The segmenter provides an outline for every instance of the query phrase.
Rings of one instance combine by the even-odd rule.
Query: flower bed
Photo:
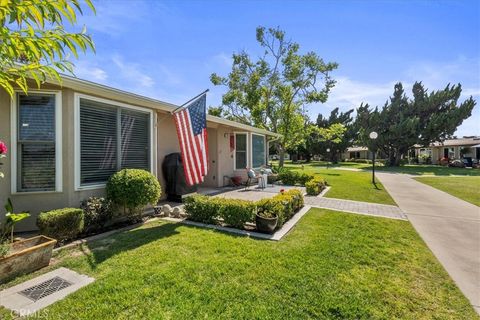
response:
[[[210,224],[225,225],[241,229],[245,228],[247,224],[254,224],[256,220],[256,215],[267,218],[276,218],[277,222],[276,229],[281,228],[285,222],[289,220],[304,204],[303,196],[301,191],[297,189],[293,189],[288,191],[280,193],[274,197],[260,200],[256,202],[244,200],[233,199],[229,199],[199,195],[192,196],[185,199],[185,211],[189,220]]]

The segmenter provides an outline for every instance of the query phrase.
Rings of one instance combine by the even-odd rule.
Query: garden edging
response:
[[[158,219],[165,220],[171,222],[175,222],[199,227],[211,229],[244,236],[249,237],[267,240],[278,241],[282,239],[295,225],[312,207],[308,205],[304,205],[300,210],[279,229],[273,234],[268,234],[252,231],[243,230],[235,228],[220,226],[219,225],[207,224],[179,218],[164,217]]]

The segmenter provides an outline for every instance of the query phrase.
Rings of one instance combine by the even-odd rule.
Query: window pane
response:
[[[40,95],[30,94],[29,96],[23,95],[19,95],[18,137],[18,141],[55,141],[55,95]]]
[[[55,147],[54,143],[46,144],[36,144],[24,143],[19,145],[20,151],[20,169],[20,191],[55,191]]]
[[[80,153],[81,171],[80,176],[81,184],[105,183],[113,173],[117,172],[117,109],[106,105],[84,99],[80,99]]]
[[[247,146],[246,141],[246,135],[244,134],[236,134],[236,145],[235,147],[237,151],[246,151]]]
[[[247,147],[247,138],[246,134],[236,134],[235,157],[235,169],[238,169],[237,170],[246,168],[247,164],[247,155],[246,151]]]
[[[150,170],[150,152],[149,148],[150,144],[150,114],[142,112],[128,110],[122,109],[121,114],[121,168],[136,168]]]
[[[255,169],[265,164],[265,140],[263,136],[253,135],[252,136],[252,165]]]
[[[236,170],[245,169],[247,165],[246,158],[246,152],[236,152]]]

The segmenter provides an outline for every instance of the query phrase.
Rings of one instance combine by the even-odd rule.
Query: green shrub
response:
[[[102,230],[107,222],[109,222],[113,217],[113,213],[112,206],[110,201],[102,197],[89,197],[89,198],[81,202],[81,207],[84,212],[85,230],[87,232],[92,232]]]
[[[194,195],[184,199],[184,210],[188,215],[190,220],[204,223],[211,224],[216,223],[219,216],[218,208],[216,202],[212,201],[210,197],[202,195]]]
[[[189,219],[194,221],[211,224],[217,224],[222,218],[225,224],[238,228],[243,228],[246,222],[253,221],[255,212],[255,204],[250,201],[234,199],[216,198],[200,195],[195,195],[185,199],[185,203],[184,207],[185,211],[189,216]]]
[[[371,164],[372,162],[371,160],[367,159],[354,159],[355,164],[356,163],[360,163]]]
[[[295,171],[287,170],[282,170],[278,175],[278,179],[281,180],[284,185],[295,185],[296,181],[297,182],[299,175],[299,173]]]
[[[308,181],[305,185],[307,194],[310,195],[317,195],[325,188],[326,184],[325,180],[319,177],[316,177],[312,180]]]
[[[298,184],[302,186],[304,186],[306,182],[311,181],[314,177],[314,175],[306,173],[301,173],[296,171],[288,170],[282,170],[278,175],[278,179],[281,180],[284,185],[293,185],[291,186]]]
[[[238,228],[243,228],[246,222],[250,222],[254,220],[255,210],[255,204],[250,201],[231,199],[216,198],[214,200],[217,204],[219,208],[219,214],[226,224]]]
[[[257,210],[262,213],[267,212],[263,215],[275,216],[278,217],[277,229],[279,228],[289,219],[293,216],[295,212],[299,210],[303,206],[304,202],[303,195],[301,191],[297,189],[294,189],[287,191],[268,199],[263,199],[256,202]]]
[[[141,219],[144,207],[149,204],[156,205],[161,195],[161,187],[156,177],[147,171],[139,169],[124,169],[111,176],[106,186],[107,196],[113,203],[123,208],[123,213],[133,220],[137,220]]]
[[[300,173],[297,178],[296,183],[300,184],[301,186],[305,186],[305,184],[309,181],[313,180],[316,177],[312,174],[304,173]]]
[[[8,254],[10,250],[10,244],[7,242],[0,242],[0,258],[5,256],[8,255]]]
[[[56,239],[60,242],[67,240],[74,239],[84,230],[84,213],[82,209],[76,208],[64,208],[40,213],[37,219],[37,225],[40,229],[40,233]]]

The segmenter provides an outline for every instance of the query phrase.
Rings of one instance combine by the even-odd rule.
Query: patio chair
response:
[[[246,168],[247,172],[247,180],[245,184],[245,190],[246,190],[250,187],[250,183],[251,183],[256,179],[257,181],[260,180],[262,181],[262,184],[264,187],[265,183],[263,176],[255,173],[256,172],[252,169]]]

